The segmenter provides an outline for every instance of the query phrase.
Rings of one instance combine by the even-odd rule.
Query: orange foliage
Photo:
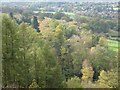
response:
[[[45,19],[39,24],[39,28],[41,32],[42,32],[48,28],[46,27],[50,27],[49,26],[50,19]]]

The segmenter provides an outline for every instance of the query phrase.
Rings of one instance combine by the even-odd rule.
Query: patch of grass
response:
[[[74,16],[75,14],[71,12],[62,12],[64,13],[71,16]]]
[[[108,40],[108,48],[113,51],[118,52],[118,47],[119,49],[120,42],[113,40]]]

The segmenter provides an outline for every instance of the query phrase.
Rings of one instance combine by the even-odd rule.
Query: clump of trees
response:
[[[8,16],[9,15],[3,15],[2,22],[2,52],[2,66],[3,70],[2,71],[3,75],[2,79],[2,84],[3,88],[39,88],[116,88],[118,87],[117,78],[118,80],[117,73],[117,53],[114,53],[108,49],[107,39],[103,36],[97,35],[93,32],[91,30],[87,30],[88,28],[84,29],[88,25],[83,25],[83,29],[79,30],[79,26],[73,23],[74,24],[69,24],[68,22],[64,23],[56,20],[50,19],[46,19],[41,22],[38,27],[38,23],[34,24],[34,28],[28,24],[23,22],[20,25],[16,24],[16,21]],[[40,33],[36,32],[39,26],[39,29],[40,27]]]

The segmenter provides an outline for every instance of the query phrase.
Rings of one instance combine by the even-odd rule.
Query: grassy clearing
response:
[[[117,52],[118,52],[118,47],[119,49],[120,42],[113,40],[108,40],[108,45],[110,50]]]

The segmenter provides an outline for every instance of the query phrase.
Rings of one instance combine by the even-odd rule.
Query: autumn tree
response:
[[[54,34],[53,35],[53,45],[55,46],[52,46],[56,48],[56,52],[59,57],[61,55],[60,50],[62,45],[64,41],[63,27],[62,25],[58,25],[55,30]]]
[[[49,19],[45,19],[39,24],[39,28],[41,31],[42,32],[46,31],[48,29],[50,20]]]
[[[37,85],[35,78],[34,80],[33,78],[32,83],[29,87],[30,89],[33,88],[33,89],[31,90],[36,89],[40,88],[38,84]]]
[[[86,87],[92,87],[90,86],[89,86],[93,80],[93,76],[94,72],[92,67],[89,61],[88,60],[84,60],[82,66],[82,70],[81,71],[83,75],[82,76],[82,82],[85,86]]]
[[[97,87],[100,88],[117,88],[118,86],[118,72],[114,71],[115,70],[107,71],[107,72],[103,70],[100,72],[99,80],[97,82]]]

